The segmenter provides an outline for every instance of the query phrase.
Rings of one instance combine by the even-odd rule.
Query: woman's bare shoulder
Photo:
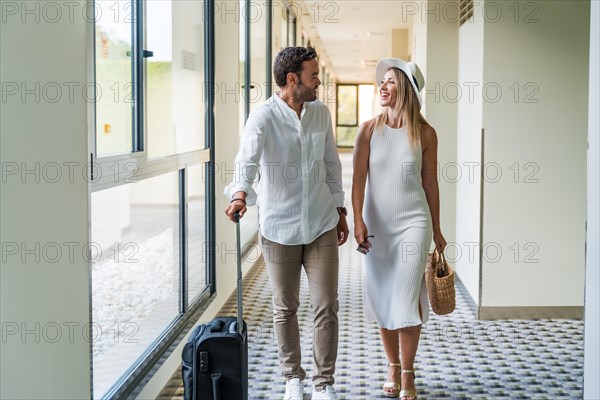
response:
[[[436,131],[431,125],[427,124],[422,124],[421,126],[421,130],[420,132],[422,136],[429,138],[433,138],[437,136],[436,133]]]
[[[437,146],[437,135],[435,129],[431,125],[427,124],[422,124],[420,132],[422,149],[425,150],[431,145]]]
[[[377,118],[373,118],[373,119],[366,121],[359,125],[357,133],[357,136],[362,137],[370,137],[370,136],[374,130]]]
[[[366,121],[359,125],[359,130],[363,130],[373,128],[377,121],[377,117],[371,119]]]
[[[431,125],[427,124],[422,124],[421,127],[420,133],[422,138],[426,140],[427,142],[436,141],[437,139],[437,135],[436,131]]]

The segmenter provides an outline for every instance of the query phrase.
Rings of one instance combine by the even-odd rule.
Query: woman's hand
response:
[[[363,220],[355,221],[354,235],[356,241],[358,244],[358,250],[364,254],[368,253],[372,245],[368,238],[368,230]]]
[[[441,230],[437,229],[438,230],[434,230],[433,236],[433,240],[436,246],[437,251],[441,254],[444,250],[447,244],[446,240],[441,232]]]
[[[363,243],[368,235],[368,231],[366,226],[363,220],[359,220],[361,221],[355,221],[354,234],[356,242],[360,245],[362,243]]]

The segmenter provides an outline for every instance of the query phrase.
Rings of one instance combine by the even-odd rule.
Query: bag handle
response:
[[[243,296],[242,279],[241,256],[241,249],[240,218],[239,211],[234,214],[234,219],[236,223],[236,239],[237,261],[237,330],[239,334],[243,337],[243,326],[244,328],[243,319]]]
[[[447,265],[445,257],[444,252],[439,252],[436,247],[434,251],[434,258],[436,254],[438,256],[435,259],[434,267],[436,274],[437,277],[443,277],[447,275],[447,269],[446,267]]]
[[[211,373],[212,384],[213,400],[221,400],[220,394],[219,391],[220,386],[219,383],[222,377],[222,373],[213,373],[212,375]]]

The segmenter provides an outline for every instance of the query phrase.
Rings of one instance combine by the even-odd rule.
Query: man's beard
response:
[[[312,89],[311,89],[306,85],[305,85],[301,83],[298,85],[298,89],[297,91],[299,100],[308,102],[311,101],[315,101],[317,98],[317,94],[316,90]]]

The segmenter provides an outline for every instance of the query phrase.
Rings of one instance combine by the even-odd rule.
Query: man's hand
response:
[[[339,220],[336,228],[337,230],[338,242],[338,246],[342,245],[347,241],[349,233],[349,230],[345,215],[341,214],[339,216]]]
[[[239,218],[241,219],[247,210],[245,198],[246,198],[246,193],[242,191],[237,191],[234,195],[232,200],[228,206],[225,210],[226,214],[232,222],[236,222],[234,216],[235,212],[239,212]]]

